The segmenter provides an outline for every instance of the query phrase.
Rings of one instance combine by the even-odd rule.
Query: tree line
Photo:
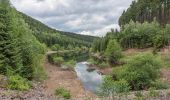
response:
[[[29,81],[36,80],[41,81],[39,80],[43,80],[46,76],[45,73],[43,69],[44,56],[46,51],[48,47],[54,50],[60,50],[58,49],[65,50],[65,49],[72,50],[83,50],[88,48],[86,47],[90,47],[92,42],[95,37],[90,36],[78,35],[65,32],[58,31],[49,27],[34,19],[20,12],[19,12],[11,5],[10,0],[0,0],[0,74],[3,75],[7,76],[8,82],[7,87],[14,89],[24,90],[28,89],[31,85]],[[73,61],[69,61],[68,65],[73,63]]]
[[[155,19],[162,25],[160,26],[165,26],[165,25],[170,23],[170,1],[168,0],[134,0],[128,9],[123,11],[123,12],[119,20],[119,25],[122,26],[130,22],[130,20],[132,20],[136,22],[137,21],[141,23],[146,22],[144,21],[151,22]]]
[[[53,29],[42,23],[20,12],[19,12],[22,16],[23,18],[29,26],[32,31],[33,31],[35,36],[41,43],[45,43],[48,47],[50,47],[56,44],[57,44],[66,49],[68,48],[68,45],[72,46],[73,48],[78,47],[87,46],[85,47],[90,47],[91,45],[91,44],[96,37],[83,35],[73,33],[69,32],[60,31]]]

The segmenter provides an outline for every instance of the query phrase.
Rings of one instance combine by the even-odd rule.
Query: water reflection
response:
[[[89,67],[85,62],[80,62],[82,63],[77,63],[75,69],[75,70],[77,73],[77,75],[82,82],[84,86],[85,89],[96,93],[96,92],[99,88],[99,86],[102,82],[102,75],[100,75],[97,71],[97,70],[88,71]]]

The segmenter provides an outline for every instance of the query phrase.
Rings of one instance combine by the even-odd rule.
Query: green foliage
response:
[[[104,79],[103,84],[101,86],[101,92],[100,90],[101,94],[106,95],[114,95],[118,93],[127,93],[130,89],[130,87],[126,80],[122,80],[114,81],[111,76],[106,76]]]
[[[29,82],[25,79],[18,75],[12,75],[14,76],[9,76],[8,79],[8,88],[16,90],[27,90],[31,87],[30,86]]]
[[[76,62],[77,61],[71,60],[65,63],[66,66],[71,66],[69,67],[74,66],[75,66]]]
[[[161,53],[161,58],[162,58],[164,62],[164,66],[169,68],[170,66],[170,54],[168,53],[163,53],[162,55]]]
[[[114,40],[118,41],[123,49],[136,48],[141,48],[139,49],[154,47],[155,51],[157,51],[162,48],[169,45],[170,43],[170,25],[167,24],[166,27],[161,27],[161,25],[155,20],[149,23],[150,22],[142,22],[144,23],[135,22],[131,20],[129,23],[125,24],[120,32],[116,32],[114,31],[108,32],[106,36],[101,38],[94,41],[92,48],[92,52],[97,52],[97,51],[101,53],[102,54],[105,50],[106,52],[106,48],[108,45],[109,41]]]
[[[11,5],[7,2],[3,1],[4,2],[0,3],[0,13],[1,11],[0,18],[0,31],[1,29],[0,34],[0,73],[5,74],[6,74],[6,66],[8,66],[12,68],[14,70],[16,70],[23,66],[22,63],[21,56],[19,55],[21,55],[19,51],[20,51],[20,45],[19,47],[17,40],[18,42],[18,38],[12,35],[17,33],[13,33],[14,26],[10,23],[12,23],[14,19],[13,18],[14,11],[9,7]]]
[[[54,64],[56,64],[60,66],[64,61],[65,60],[61,57],[55,57],[53,58]]]
[[[91,58],[87,61],[91,63],[89,64],[96,65],[99,63],[97,61]]]
[[[62,87],[60,87],[55,90],[55,95],[63,97],[66,99],[70,99],[71,97],[70,91],[67,90]]]
[[[56,44],[51,47],[51,49],[54,51],[56,51],[60,50],[60,45],[58,44]]]
[[[136,91],[138,92],[135,92],[135,96],[138,97],[142,97],[143,96],[141,92],[140,91]]]
[[[134,100],[146,100],[144,99],[143,99],[143,95],[140,91],[136,91],[138,92],[135,92],[136,99]]]
[[[153,88],[151,88],[149,92],[149,96],[154,97],[159,96],[159,92],[157,91]]]
[[[169,88],[168,84],[161,82],[163,81],[157,80],[153,82],[151,82],[151,87],[156,89],[157,90],[161,89],[165,89]]]
[[[145,21],[151,22],[155,19],[163,26],[167,24],[167,22],[168,24],[170,20],[169,17],[170,17],[169,12],[170,8],[170,4],[169,0],[153,0],[155,1],[151,0],[136,0],[132,1],[132,2],[130,6],[127,10],[123,12],[121,17],[119,19],[119,25],[123,27],[125,24],[129,23],[130,20],[132,20],[136,22],[137,21],[141,23],[143,23]]]
[[[100,68],[106,68],[110,66],[107,62],[103,62],[98,65]]]
[[[45,52],[45,46],[38,41],[37,40],[33,35],[32,29],[31,31],[29,28],[29,27],[15,9],[16,8],[11,7],[9,2],[7,3],[1,2],[0,5],[0,13],[1,11],[0,18],[0,73],[5,75],[6,74],[8,69],[12,70],[14,73],[15,75],[16,73],[18,74],[22,77],[26,78],[30,80],[36,78],[36,79],[41,76],[41,78],[43,74],[38,75],[37,73],[41,73],[43,72],[41,64],[42,62],[43,57],[40,55],[43,55]],[[1,0],[3,1],[5,0]]]
[[[43,55],[39,54],[41,55],[36,55],[36,57],[33,57],[33,62],[31,66],[33,71],[32,75],[33,73],[33,79],[37,81],[42,81],[47,77],[43,66],[44,66],[44,63],[45,59],[44,55]],[[29,72],[24,72],[27,73]]]
[[[96,39],[96,37],[83,35],[67,32],[59,31],[55,29],[53,29],[38,21],[22,13],[20,13],[25,21],[29,26],[31,30],[33,30],[34,35],[41,43],[45,43],[48,47],[50,47],[56,44],[59,44],[60,46],[65,48],[66,50],[68,47],[69,44],[72,47],[79,47],[83,46],[90,47],[92,42],[93,42],[94,39]]]
[[[121,54],[122,50],[120,46],[117,42],[116,40],[110,40],[107,46],[107,48],[105,52],[106,57],[108,57],[108,62],[111,64],[117,64],[117,63],[122,56],[122,52]]]
[[[123,66],[126,68],[122,73],[119,73],[122,75],[118,76],[122,79],[128,80],[127,81],[130,85],[132,89],[136,90],[145,89],[149,87],[151,83],[151,81],[155,81],[158,77],[159,78],[160,71],[159,70],[162,66],[161,60],[157,57],[151,54],[151,53],[147,53],[145,54],[141,54],[137,55],[130,60],[127,65]]]
[[[158,36],[160,29],[159,23],[155,22],[150,23],[146,22],[142,24],[137,22],[136,23],[132,21],[130,23],[125,25],[123,30],[122,31],[120,35],[120,40],[119,40],[123,48],[144,48],[153,47],[154,45],[154,40],[157,37],[158,38],[157,34]],[[157,40],[155,40],[155,41],[159,41]]]

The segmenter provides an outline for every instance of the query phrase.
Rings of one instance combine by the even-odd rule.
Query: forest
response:
[[[33,29],[34,35],[41,43],[45,43],[46,45],[50,47],[54,45],[55,44],[59,44],[60,46],[65,48],[65,49],[69,48],[66,46],[70,45],[74,48],[75,47],[79,47],[84,46],[89,47],[91,46],[91,42],[93,42],[93,41],[96,37],[91,36],[81,35],[69,32],[64,32],[53,29],[32,18],[20,12],[20,13],[23,17],[23,18],[25,21],[29,26],[32,31]]]
[[[24,90],[29,88],[30,86],[28,81],[34,80],[41,81],[39,80],[44,80],[46,76],[42,65],[44,61],[47,48],[50,48],[54,50],[71,50],[89,47],[91,43],[95,37],[89,36],[77,35],[73,33],[70,36],[70,33],[58,31],[51,28],[34,19],[22,13],[17,11],[15,8],[11,7],[11,5],[10,1],[6,0],[1,0],[0,3],[0,57],[0,73],[9,77],[9,88],[14,89]]]
[[[168,0],[134,0],[128,9],[123,11],[123,12],[119,20],[119,24],[120,26],[124,26],[124,25],[129,23],[132,20],[136,22],[137,21],[141,23],[146,22],[144,21],[150,22],[154,21],[154,19],[159,22],[161,26],[165,26],[165,25],[170,23],[170,1]]]
[[[170,97],[170,93],[169,89],[170,85],[170,75],[169,77],[170,68],[170,0],[134,0],[128,9],[123,11],[123,12],[119,19],[120,30],[115,29],[111,29],[111,31],[106,33],[106,35],[102,37],[97,37],[77,34],[72,32],[66,32],[54,29],[31,17],[21,12],[17,11],[15,7],[14,8],[9,0],[0,0],[0,100],[5,94],[7,98],[12,97],[6,94],[12,89],[17,95],[14,99],[20,96],[19,100],[24,100],[19,91],[22,93],[30,93],[30,90],[33,94],[38,94],[45,100],[54,100],[48,97],[58,97],[66,99],[71,99],[76,100],[80,94],[79,100],[95,99],[124,100],[120,97],[130,98],[130,100],[149,100],[155,98],[165,100],[168,98]],[[85,85],[78,75],[83,76],[88,74],[86,78],[92,81],[101,77],[102,81],[95,92],[86,90],[86,86],[89,81],[85,80]],[[76,71],[85,69],[84,73]],[[94,73],[98,75],[98,77],[93,78]],[[92,82],[92,88],[95,86]],[[1,97],[1,90],[3,94]],[[39,92],[37,93],[36,88]]]
[[[149,100],[149,97],[143,96],[147,94],[140,92],[142,90],[152,91],[166,89],[170,86],[160,78],[162,78],[161,74],[165,73],[160,71],[163,69],[167,69],[165,66],[169,66],[168,61],[169,63],[169,53],[161,51],[166,48],[168,49],[170,44],[170,39],[169,8],[170,4],[169,0],[134,0],[130,6],[127,10],[125,10],[119,19],[119,23],[121,27],[120,31],[116,30],[112,30],[103,37],[94,41],[91,50],[91,57],[89,61],[93,66],[97,66],[101,69],[106,69],[110,66],[112,68],[112,72],[104,78],[104,81],[101,87],[99,94],[104,95],[118,95],[121,93],[128,93],[129,91],[140,91],[139,92],[135,94],[137,100]]]

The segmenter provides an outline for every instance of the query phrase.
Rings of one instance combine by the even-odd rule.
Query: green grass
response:
[[[154,97],[155,97],[159,96],[159,92],[152,88],[151,88],[149,92],[149,96]]]
[[[15,90],[28,90],[29,89],[31,85],[29,81],[28,81],[24,78],[20,77],[22,76],[16,75],[12,75],[14,76],[9,76],[8,81],[8,88]]]
[[[67,90],[62,87],[60,87],[55,90],[55,94],[56,96],[60,96],[66,99],[70,99],[71,97],[70,91]]]
[[[161,57],[164,62],[164,66],[167,68],[170,68],[170,53],[160,53]]]

